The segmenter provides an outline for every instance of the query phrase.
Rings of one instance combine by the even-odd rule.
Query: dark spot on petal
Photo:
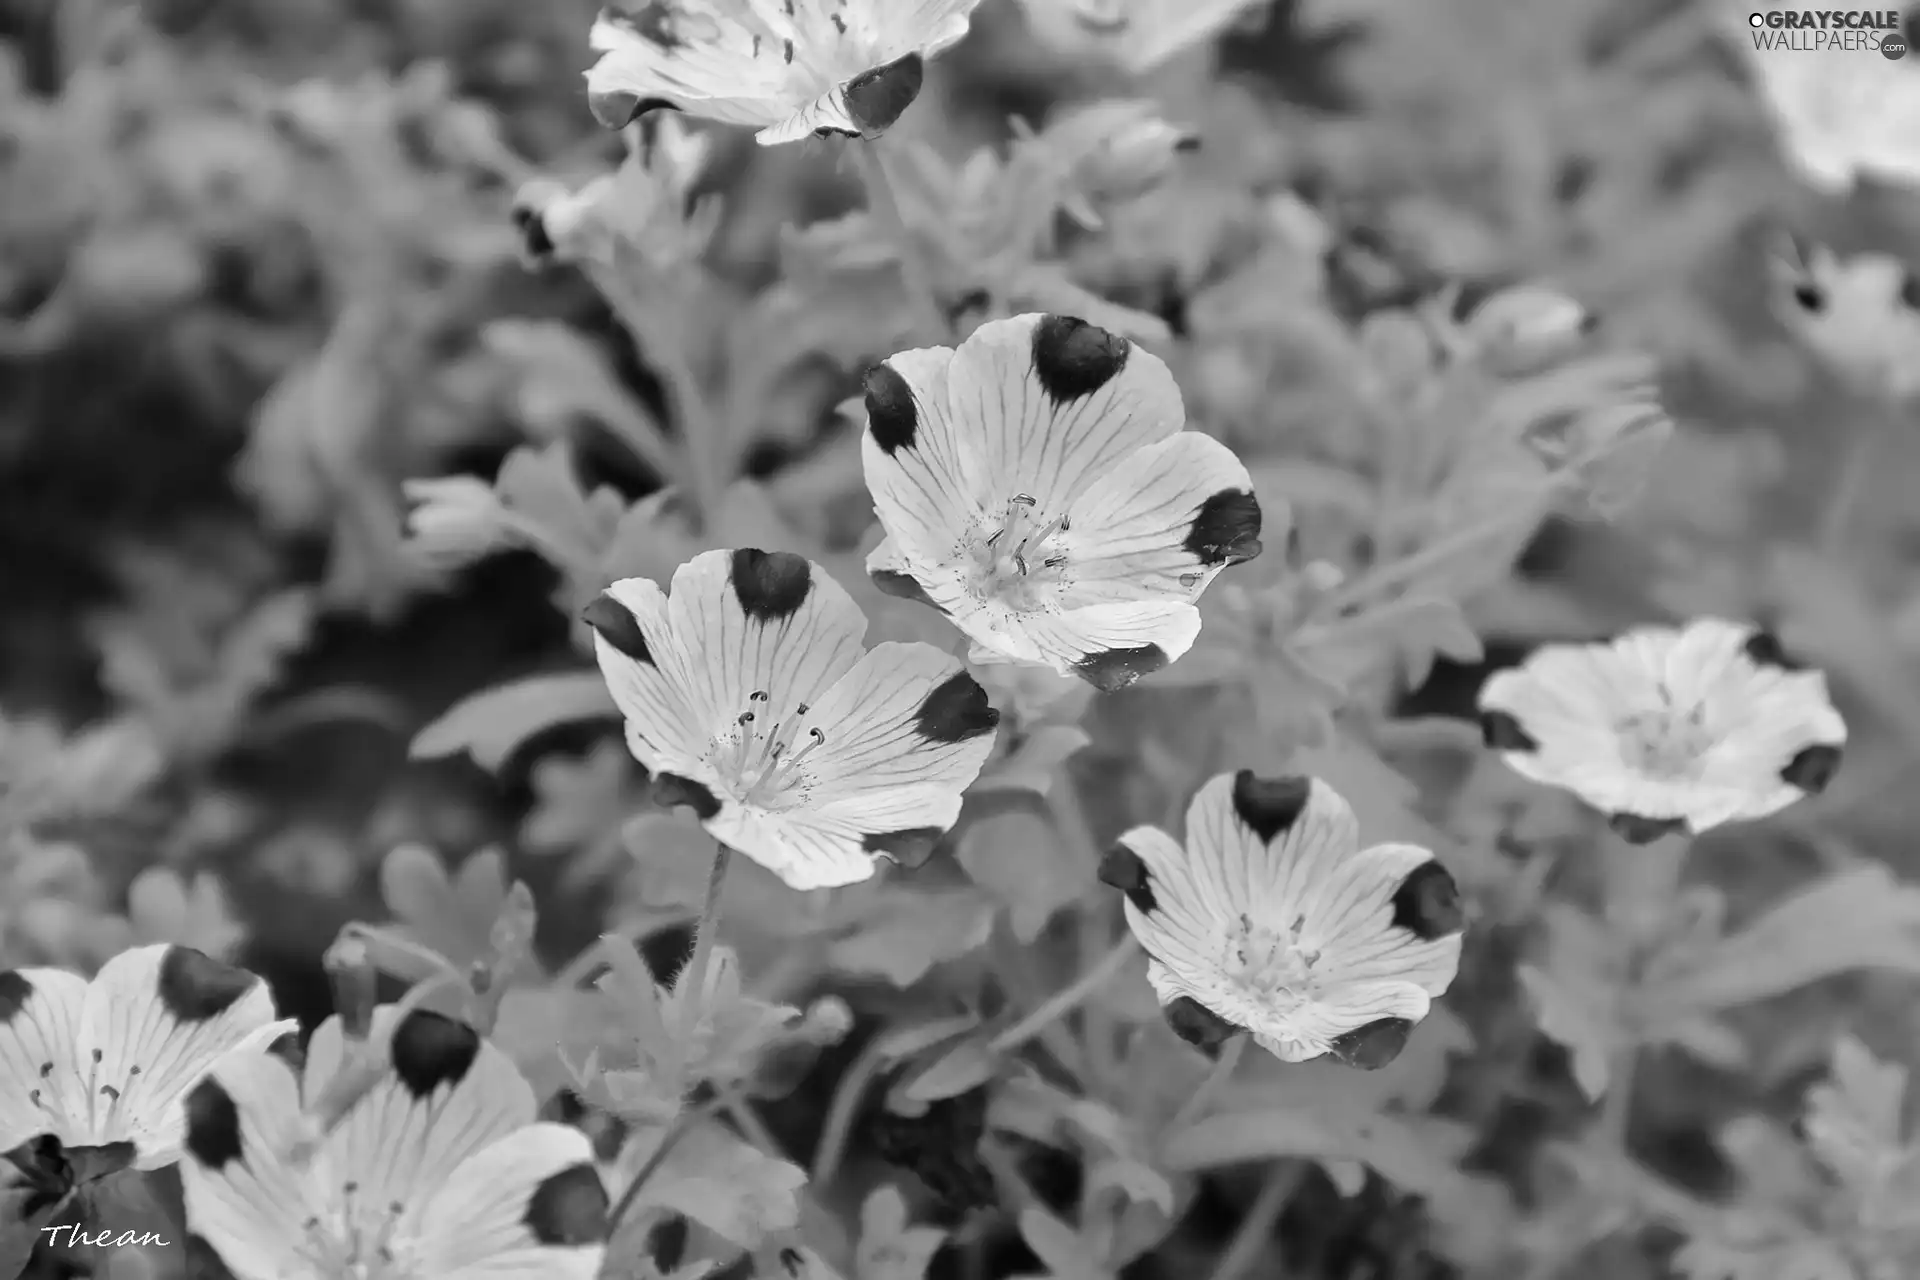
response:
[[[289,1031],[276,1038],[269,1046],[267,1052],[271,1055],[277,1057],[298,1075],[304,1070],[306,1056],[297,1031]]]
[[[1408,930],[1423,940],[1431,941],[1459,932],[1464,926],[1464,915],[1457,887],[1451,875],[1439,862],[1431,860],[1414,869],[1399,886],[1392,898],[1392,925]]]
[[[1911,270],[1905,270],[1903,274],[1901,287],[1898,294],[1901,304],[1911,310],[1920,310],[1920,275]]]
[[[1147,644],[1138,647],[1108,650],[1086,655],[1074,664],[1075,673],[1102,692],[1116,692],[1169,665],[1171,659],[1158,644]]]
[[[78,1182],[58,1136],[44,1133],[28,1140],[10,1150],[0,1153],[0,1160],[18,1170],[17,1178],[9,1178],[0,1169],[0,1187],[10,1182],[27,1190],[24,1200],[0,1212],[13,1211],[22,1219],[34,1217],[55,1207],[73,1191]]]
[[[1178,1037],[1211,1058],[1218,1056],[1225,1043],[1243,1030],[1224,1019],[1189,996],[1180,996],[1163,1007],[1163,1015],[1166,1022]]]
[[[1756,630],[1743,645],[1743,653],[1757,666],[1778,668],[1789,672],[1803,670],[1803,665],[1786,654],[1778,637],[1769,630]]]
[[[415,1099],[425,1099],[443,1085],[456,1085],[465,1079],[480,1051],[481,1041],[476,1031],[469,1025],[432,1011],[417,1009],[407,1014],[393,1031],[391,1057],[395,1073]]]
[[[672,1273],[679,1268],[684,1257],[690,1232],[689,1220],[682,1214],[674,1213],[661,1220],[650,1229],[646,1237],[645,1250],[657,1270],[664,1274]]]
[[[524,206],[516,206],[511,212],[512,222],[521,235],[523,251],[527,258],[536,263],[544,263],[555,253],[557,247],[545,227],[543,214],[538,210]]]
[[[0,1027],[7,1025],[21,1010],[34,993],[33,983],[27,977],[15,970],[0,971]]]
[[[822,126],[813,130],[813,136],[819,138],[850,138],[857,139],[863,137],[858,131],[832,126]]]
[[[1237,771],[1233,781],[1232,804],[1240,820],[1264,842],[1270,843],[1289,829],[1305,809],[1311,794],[1311,779],[1304,776],[1292,775],[1269,779],[1258,778],[1250,769]]]
[[[203,1168],[217,1173],[228,1163],[242,1157],[240,1116],[232,1097],[216,1077],[206,1076],[191,1089],[184,1100],[185,1120],[184,1148]]]
[[[1331,1042],[1330,1051],[1337,1060],[1354,1068],[1371,1071],[1386,1067],[1397,1058],[1405,1047],[1415,1024],[1406,1018],[1383,1017],[1337,1037]]]
[[[1098,880],[1121,891],[1137,910],[1150,914],[1156,909],[1157,900],[1153,886],[1150,870],[1138,853],[1124,844],[1116,844],[1104,854],[1098,868]]]
[[[633,661],[647,665],[655,665],[646,639],[638,620],[626,606],[610,594],[603,592],[582,610],[582,618],[598,635],[617,651]]]
[[[706,1280],[756,1280],[758,1271],[753,1255],[749,1253],[742,1253],[724,1266],[707,1274]]]
[[[806,1260],[803,1254],[798,1250],[790,1246],[781,1248],[778,1258],[781,1265],[791,1277],[800,1277],[806,1265]]]
[[[533,1192],[522,1221],[532,1238],[542,1245],[558,1247],[578,1247],[606,1241],[609,1230],[609,1200],[602,1180],[592,1163],[582,1162],[547,1177]]]
[[[1203,503],[1192,524],[1183,545],[1187,552],[1206,565],[1235,564],[1255,558],[1261,551],[1262,512],[1257,500],[1249,491],[1229,489],[1214,493]]]
[[[911,448],[916,440],[918,424],[917,407],[911,386],[904,377],[884,361],[868,369],[864,377],[865,407],[868,418],[868,429],[875,442],[886,455],[891,456],[900,448]]]
[[[886,856],[903,867],[917,868],[927,861],[940,840],[946,834],[944,829],[935,827],[921,827],[882,833],[866,834],[862,839],[862,848],[866,853]]]
[[[917,579],[910,573],[891,570],[874,570],[869,573],[870,578],[878,589],[885,594],[938,608]]]
[[[1621,812],[1609,815],[1608,827],[1628,843],[1638,845],[1650,844],[1666,836],[1685,832],[1688,824],[1684,818],[1655,818]]]
[[[1843,747],[1831,744],[1816,744],[1798,751],[1779,774],[1783,781],[1809,794],[1819,794],[1829,785],[1842,764]]]
[[[811,565],[805,557],[794,553],[743,548],[732,552],[731,583],[736,599],[750,620],[768,624],[790,617],[801,608],[812,590]]]
[[[1792,297],[1803,310],[1813,314],[1818,314],[1826,309],[1826,295],[1822,288],[1811,282],[1803,282],[1793,286]]]
[[[1480,726],[1484,744],[1490,749],[1505,752],[1529,752],[1538,750],[1540,744],[1528,733],[1515,716],[1508,712],[1499,710],[1485,710],[1480,713]]]
[[[162,1005],[178,1020],[184,1022],[202,1022],[222,1014],[256,986],[259,980],[254,974],[211,957],[193,948],[182,946],[169,946],[164,954],[159,968],[156,993]]]
[[[700,782],[678,775],[664,772],[654,776],[652,783],[652,796],[656,804],[666,809],[683,805],[692,809],[696,817],[703,821],[712,818],[722,808],[719,800],[709,788]]]
[[[1065,404],[1094,394],[1123,371],[1132,347],[1126,339],[1074,317],[1048,314],[1037,323],[1032,340],[1033,370],[1045,393],[1057,404]]]
[[[613,130],[623,129],[637,119],[655,110],[682,111],[679,105],[663,98],[643,98],[638,95],[622,91],[589,92],[589,108],[596,121],[605,128]]]
[[[847,82],[843,92],[849,119],[869,138],[879,135],[894,124],[917,98],[924,84],[925,64],[922,56],[914,51],[887,65],[864,72]]]
[[[1190,153],[1197,152],[1203,149],[1203,140],[1200,135],[1192,133],[1184,133],[1174,142],[1174,150],[1178,153]]]
[[[999,712],[990,706],[986,690],[966,671],[957,671],[929,693],[917,712],[915,726],[918,733],[929,741],[946,744],[957,744],[994,732],[1000,720]]]

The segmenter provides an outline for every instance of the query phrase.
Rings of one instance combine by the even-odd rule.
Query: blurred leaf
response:
[[[807,1180],[806,1173],[791,1163],[766,1156],[710,1120],[696,1124],[676,1140],[636,1198],[634,1213],[665,1209],[696,1221],[743,1248],[754,1250],[771,1234],[793,1230],[800,1222],[799,1195]],[[617,1164],[628,1179],[652,1157],[670,1130],[666,1124],[637,1128],[622,1151]]]
[[[863,1203],[860,1215],[861,1231],[856,1254],[854,1280],[924,1280],[934,1255],[944,1244],[948,1233],[935,1227],[909,1225],[906,1201],[897,1188],[888,1185],[875,1189]]]
[[[463,699],[418,733],[409,751],[416,758],[436,758],[466,752],[483,768],[497,772],[515,749],[534,735],[558,725],[584,720],[617,718],[619,714],[598,671],[530,677],[500,685]]]
[[[1568,1050],[1575,1080],[1590,1099],[1598,1099],[1608,1087],[1611,1058],[1626,1034],[1619,1021],[1618,955],[1599,923],[1566,903],[1548,905],[1544,917],[1546,952],[1544,965],[1521,964],[1518,975],[1534,1007],[1542,1033]]]
[[[1040,1207],[1030,1206],[1020,1212],[1018,1222],[1021,1236],[1049,1270],[1045,1278],[1020,1276],[1019,1280],[1114,1280],[1112,1273],[1103,1266],[1091,1246],[1064,1222]]]
[[[959,839],[955,856],[970,877],[1006,905],[1014,935],[1026,944],[1035,941],[1056,912],[1078,900],[1090,887],[1091,878],[1076,868],[1051,824],[1038,815],[1022,809],[990,814],[968,824]]]
[[[1064,763],[1090,743],[1090,737],[1077,725],[1039,725],[1026,734],[1011,752],[986,768],[970,790],[974,795],[1014,790],[1046,795]]]
[[[914,985],[936,965],[959,958],[984,945],[991,934],[996,906],[974,890],[919,891],[888,889],[877,895],[872,909],[852,931],[832,942],[828,952],[831,965],[849,975],[877,975],[902,988]]]
[[[190,946],[216,958],[226,958],[246,938],[246,930],[234,920],[221,882],[208,872],[197,873],[189,885],[177,871],[154,866],[137,875],[128,890],[128,916],[136,943],[164,942]]]

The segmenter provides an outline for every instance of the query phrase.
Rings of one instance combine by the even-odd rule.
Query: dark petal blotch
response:
[[[289,1031],[277,1037],[269,1046],[266,1052],[278,1058],[297,1074],[304,1071],[306,1056],[298,1031]]]
[[[1332,1054],[1342,1063],[1361,1070],[1376,1070],[1387,1066],[1399,1056],[1408,1041],[1415,1024],[1406,1018],[1383,1017],[1335,1038],[1330,1045]]]
[[[618,91],[589,93],[589,108],[596,121],[606,129],[619,130],[648,113],[657,110],[681,111],[679,105],[663,98],[643,98],[633,93]]]
[[[869,573],[870,579],[883,594],[916,602],[937,609],[937,605],[926,592],[919,580],[909,573],[891,570],[874,570]]]
[[[1157,899],[1153,886],[1150,870],[1136,851],[1122,843],[1114,846],[1103,855],[1097,874],[1100,881],[1122,892],[1135,908],[1144,913],[1151,913],[1156,909]]]
[[[874,137],[893,125],[917,98],[924,84],[925,62],[921,54],[914,51],[884,66],[865,71],[846,83],[843,91],[849,117],[865,136]]]
[[[690,1232],[689,1220],[682,1214],[671,1213],[653,1226],[647,1234],[645,1245],[646,1254],[660,1273],[669,1274],[678,1270],[684,1257]]]
[[[0,1026],[5,1026],[17,1015],[34,993],[34,987],[29,979],[15,970],[0,971]]]
[[[1171,659],[1158,644],[1147,644],[1139,647],[1108,650],[1086,655],[1074,664],[1074,670],[1082,678],[1104,693],[1116,692],[1169,665]]]
[[[994,732],[1001,716],[989,703],[986,691],[970,674],[958,670],[929,693],[917,712],[915,726],[918,733],[928,741],[949,744],[964,742]]]
[[[900,449],[913,447],[917,438],[918,418],[917,406],[911,386],[891,365],[882,362],[869,368],[864,377],[865,406],[868,417],[868,429],[878,447],[890,457]]]
[[[1259,556],[1261,549],[1262,512],[1255,495],[1245,490],[1228,489],[1212,494],[1202,505],[1195,517],[1183,545],[1185,550],[1205,565],[1238,564]]]
[[[712,818],[722,808],[719,800],[709,788],[700,782],[678,775],[664,772],[654,776],[652,783],[652,798],[657,805],[668,808],[685,805],[701,820]]]
[[[1511,713],[1500,710],[1485,710],[1480,713],[1479,722],[1484,745],[1492,750],[1504,752],[1530,752],[1538,750],[1540,744]]]
[[[27,1191],[24,1199],[8,1207],[22,1219],[33,1218],[59,1204],[75,1189],[78,1182],[59,1137],[51,1134],[42,1134],[28,1140],[8,1151],[0,1152],[0,1160],[11,1164],[19,1173],[10,1180]]]
[[[945,833],[944,829],[935,827],[908,828],[891,832],[866,834],[862,839],[862,849],[869,854],[886,856],[899,865],[911,869],[924,865]]]
[[[1809,794],[1818,794],[1825,790],[1839,771],[1843,756],[1843,747],[1832,744],[1816,744],[1798,751],[1781,771],[1780,776],[1783,781]]]
[[[1231,804],[1240,820],[1264,842],[1269,843],[1286,832],[1304,811],[1311,794],[1311,779],[1296,774],[1269,779],[1260,778],[1250,770],[1242,769],[1234,775]]]
[[[523,1223],[531,1236],[542,1245],[558,1247],[579,1247],[606,1241],[609,1233],[609,1200],[600,1175],[591,1163],[581,1162],[549,1176],[536,1188],[529,1200]]]
[[[1180,996],[1163,1007],[1163,1015],[1167,1024],[1178,1037],[1210,1058],[1217,1057],[1225,1044],[1242,1030],[1189,996]]]
[[[1044,392],[1057,404],[1065,404],[1093,394],[1121,373],[1130,357],[1131,345],[1126,339],[1073,316],[1047,315],[1037,323],[1032,340],[1033,371]]]
[[[1423,940],[1432,941],[1459,932],[1464,926],[1464,915],[1457,887],[1450,873],[1437,861],[1430,860],[1415,868],[1403,881],[1392,898],[1393,926],[1408,930]]]
[[[184,1148],[201,1165],[210,1171],[218,1172],[228,1163],[242,1157],[240,1116],[237,1107],[228,1091],[214,1076],[204,1078],[191,1089],[184,1100],[185,1120]]]
[[[791,616],[801,608],[812,590],[811,565],[805,557],[794,553],[743,548],[732,552],[731,584],[737,600],[749,619],[766,625]]]
[[[1666,836],[1683,833],[1688,829],[1685,818],[1656,818],[1622,812],[1609,815],[1608,827],[1628,843],[1636,845],[1650,844]]]
[[[603,592],[583,609],[581,617],[596,633],[618,652],[636,662],[646,665],[655,665],[643,631],[637,619],[627,607],[610,594]]]
[[[471,1026],[433,1011],[418,1008],[407,1014],[394,1030],[391,1045],[391,1057],[395,1073],[415,1099],[425,1099],[443,1085],[456,1085],[465,1079],[480,1051],[481,1039]]]
[[[156,993],[162,1005],[181,1022],[202,1022],[221,1015],[251,990],[260,980],[252,973],[211,957],[194,948],[176,945],[167,948],[159,968]]]
[[[1773,667],[1791,672],[1802,670],[1804,666],[1786,653],[1778,637],[1769,630],[1756,630],[1743,645],[1743,652],[1756,666]]]

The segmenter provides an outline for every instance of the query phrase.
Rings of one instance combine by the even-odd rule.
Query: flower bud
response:
[[[1114,100],[1093,103],[1068,111],[1052,121],[1040,135],[1040,142],[1065,166],[1078,192],[1095,203],[1121,202],[1139,198],[1158,188],[1174,174],[1180,154],[1199,148],[1199,136],[1159,117],[1150,101]]]
[[[1594,328],[1597,317],[1578,301],[1547,287],[1524,285],[1498,292],[1475,308],[1465,321],[1465,332],[1482,361],[1493,372],[1512,377],[1536,371],[1575,352]]]
[[[411,546],[435,563],[457,565],[473,561],[509,544],[514,538],[506,513],[492,486],[472,475],[406,480],[402,492],[413,505],[406,522]]]
[[[377,975],[367,946],[357,938],[341,937],[333,943],[323,957],[323,964],[332,988],[334,1008],[341,1020],[344,1033],[349,1041],[364,1041],[370,1033],[372,1015],[377,999]]]

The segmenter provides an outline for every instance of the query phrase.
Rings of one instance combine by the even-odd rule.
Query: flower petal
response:
[[[1190,650],[1198,636],[1202,619],[1197,607],[1184,601],[1147,600],[1093,605],[1057,613],[1039,612],[1008,617],[994,637],[1000,652],[1017,660],[1043,663],[1064,675],[1078,675],[1104,692],[1113,692],[1161,669]],[[951,615],[965,630],[964,608]]]
[[[703,3],[648,4],[631,14],[612,4],[602,9],[590,32],[590,46],[602,56],[587,73],[588,95],[602,124],[618,129],[648,110],[665,106],[731,125],[763,126],[778,121],[810,93],[794,93],[789,37],[748,26]],[[832,79],[821,77],[812,92],[828,87]]]
[[[582,614],[593,630],[595,654],[608,688],[623,716],[629,750],[649,771],[688,774],[703,770],[702,759],[718,710],[693,702],[692,693],[700,687],[693,659],[672,630],[665,593],[650,579],[634,578],[615,581]]]
[[[874,854],[864,848],[862,833],[845,820],[824,820],[804,809],[775,812],[728,803],[704,823],[713,836],[779,876],[789,887],[802,891],[843,886],[871,878],[877,866]]]
[[[918,784],[951,789],[957,814],[959,793],[974,780],[991,751],[999,715],[989,704],[986,692],[958,661],[926,643],[883,642],[872,649],[819,698],[804,723],[822,728],[826,738],[806,763],[812,784],[811,807],[841,806],[848,817],[880,793]]]
[[[861,438],[864,475],[880,521],[890,535],[887,541],[910,563],[926,566],[951,559],[955,546],[985,514],[994,497],[992,478],[986,470],[983,431],[974,419],[956,413],[950,403],[949,380],[954,358],[953,348],[935,347],[897,353],[868,371],[865,380],[867,427]]]
[[[1182,432],[1142,449],[1093,482],[1072,506],[1072,527],[1058,539],[1071,567],[1065,600],[1069,607],[1129,602],[1156,595],[1191,602],[1223,567],[1252,558],[1260,552],[1261,513],[1247,469],[1225,444],[1198,432]]]
[[[387,1005],[375,1009],[370,1036],[375,1044],[390,1036],[391,1069],[350,1111],[326,1139],[322,1152],[340,1177],[358,1182],[362,1201],[383,1211],[393,1202],[412,1207],[421,1203],[462,1160],[534,1120],[536,1108],[531,1088],[507,1056],[464,1023],[420,1009],[397,1020],[397,1006]],[[346,1062],[346,1041],[337,1016],[318,1027],[308,1045],[304,1093],[310,1101],[317,1098]]]
[[[290,1164],[289,1153],[306,1134],[294,1073],[277,1057],[262,1053],[240,1053],[226,1057],[186,1093],[182,1109],[183,1155],[180,1163],[188,1227],[207,1242],[239,1280],[329,1280],[304,1255],[307,1222],[331,1223],[335,1212],[323,1192],[324,1163],[302,1170]]]
[[[125,950],[108,961],[89,985],[75,1039],[76,1124],[80,1127],[71,1145],[135,1144],[138,1168],[155,1169],[177,1160],[182,1133],[178,1099],[225,1054],[238,1050],[263,1050],[275,1039],[299,1028],[293,1020],[276,1021],[272,995],[260,977],[185,946],[155,945]]]
[[[53,1132],[65,1142],[77,1145],[77,1136],[68,1117],[67,1092],[73,1082],[68,1067],[74,1062],[76,1039],[87,987],[86,979],[64,970],[47,967],[0,971],[0,1151],[8,1151],[40,1133]],[[57,1075],[45,1071],[52,1063]]]
[[[420,1207],[403,1219],[397,1234],[415,1242],[424,1273],[453,1280],[593,1280],[603,1262],[608,1226],[608,1195],[594,1164],[591,1142],[581,1129],[541,1122],[515,1131],[462,1161]]]

